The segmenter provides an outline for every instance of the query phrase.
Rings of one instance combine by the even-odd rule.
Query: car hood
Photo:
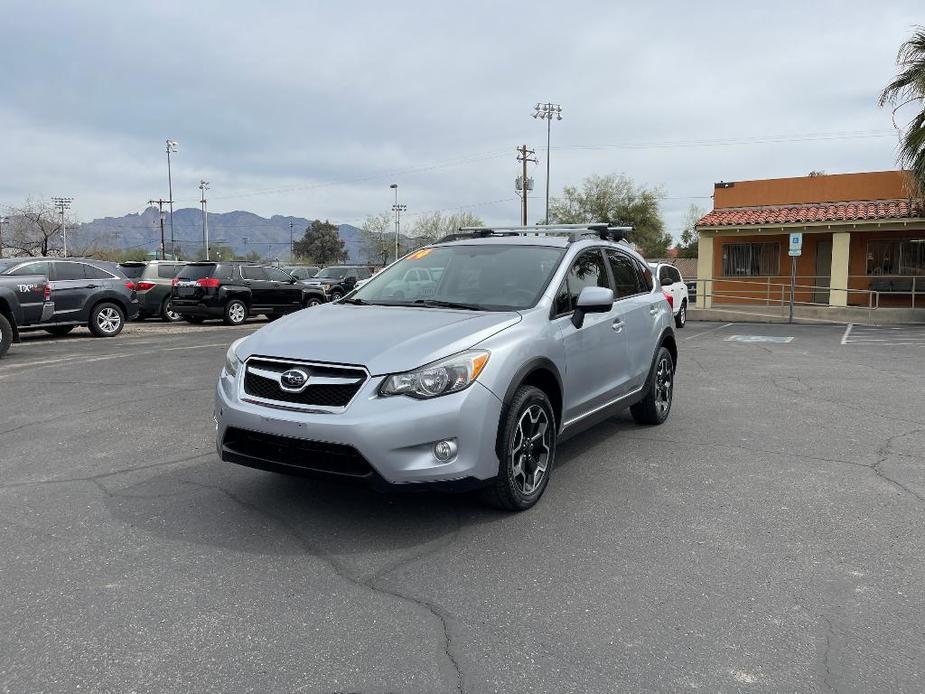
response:
[[[303,310],[284,317],[258,330],[245,340],[237,350],[241,360],[253,355],[311,361],[363,365],[374,375],[406,371],[469,348],[520,321],[522,316],[516,312],[482,312],[410,307],[364,306],[334,303]]]

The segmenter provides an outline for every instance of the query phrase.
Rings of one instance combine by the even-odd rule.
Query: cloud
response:
[[[173,161],[174,195],[179,204],[196,206],[199,178],[211,180],[210,208],[357,221],[391,206],[390,182],[397,182],[410,213],[467,206],[491,222],[515,222],[520,211],[513,190],[515,147],[526,142],[540,153],[531,220],[541,216],[545,168],[545,124],[529,117],[536,100],[562,103],[565,119],[552,125],[552,191],[592,173],[620,172],[666,191],[663,206],[669,228],[676,234],[691,201],[709,207],[713,181],[806,174],[812,168],[832,172],[892,168],[896,157],[888,114],[876,107],[876,96],[893,72],[896,49],[917,19],[917,2],[899,2],[877,9],[875,32],[869,2],[776,3],[764,6],[668,2],[626,8],[611,2],[533,3],[317,3],[311,2],[114,4],[100,1],[58,6],[14,0],[5,9],[3,101],[0,202],[13,205],[30,195],[73,195],[76,214],[85,219],[140,210],[148,199],[167,195],[165,137],[181,142]],[[777,135],[852,132],[843,138],[772,142]]]

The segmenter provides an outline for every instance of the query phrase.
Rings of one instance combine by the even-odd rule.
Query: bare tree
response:
[[[374,215],[369,215],[361,227],[362,245],[367,261],[378,263],[384,266],[388,263],[388,259],[394,247],[394,234],[392,213],[387,212]]]
[[[457,232],[460,227],[477,226],[483,226],[485,222],[479,217],[469,212],[459,212],[444,216],[440,211],[423,215],[415,222],[410,236],[420,245],[434,242],[445,236]]]
[[[22,206],[13,209],[9,216],[10,224],[9,239],[4,243],[13,254],[29,256],[44,256],[60,253],[63,246],[60,214],[50,201],[28,198]],[[75,224],[74,220],[66,218],[68,225]]]

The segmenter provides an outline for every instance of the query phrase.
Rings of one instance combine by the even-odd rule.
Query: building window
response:
[[[911,240],[881,240],[868,242],[867,267],[867,275],[925,275],[925,239],[913,239]]]
[[[737,243],[723,244],[723,276],[775,276],[780,274],[780,242],[745,243]]]

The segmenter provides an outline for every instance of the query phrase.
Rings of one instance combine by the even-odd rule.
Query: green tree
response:
[[[468,212],[461,212],[445,215],[438,211],[430,214],[426,214],[419,217],[412,228],[410,236],[419,246],[434,242],[447,235],[455,233],[462,227],[477,226],[484,226],[483,220],[475,214]]]
[[[345,259],[347,255],[343,240],[339,237],[338,226],[327,221],[314,220],[306,230],[302,239],[294,242],[294,254],[299,258],[311,258],[322,266]]]
[[[882,107],[888,104],[894,107],[893,112],[894,124],[897,111],[907,105],[914,104],[918,111],[902,132],[898,158],[901,166],[910,170],[915,190],[911,191],[914,195],[925,195],[925,27],[918,25],[910,39],[902,44],[897,55],[898,73],[894,80],[887,85],[880,96],[879,102]]]
[[[608,222],[613,224],[630,225],[635,228],[628,240],[635,244],[642,254],[649,257],[664,257],[673,237],[665,230],[659,207],[660,190],[637,185],[627,176],[612,175],[593,175],[584,179],[580,188],[566,185],[560,197],[551,202],[549,215],[552,223]]]
[[[680,237],[680,242],[677,247],[678,249],[678,256],[684,258],[698,258],[699,233],[696,227],[697,222],[704,216],[705,211],[696,204],[691,204],[688,210],[684,225]]]
[[[368,262],[377,263],[383,266],[387,264],[390,256],[394,251],[394,230],[392,213],[384,212],[379,214],[367,216],[361,228],[362,240],[362,246]]]

